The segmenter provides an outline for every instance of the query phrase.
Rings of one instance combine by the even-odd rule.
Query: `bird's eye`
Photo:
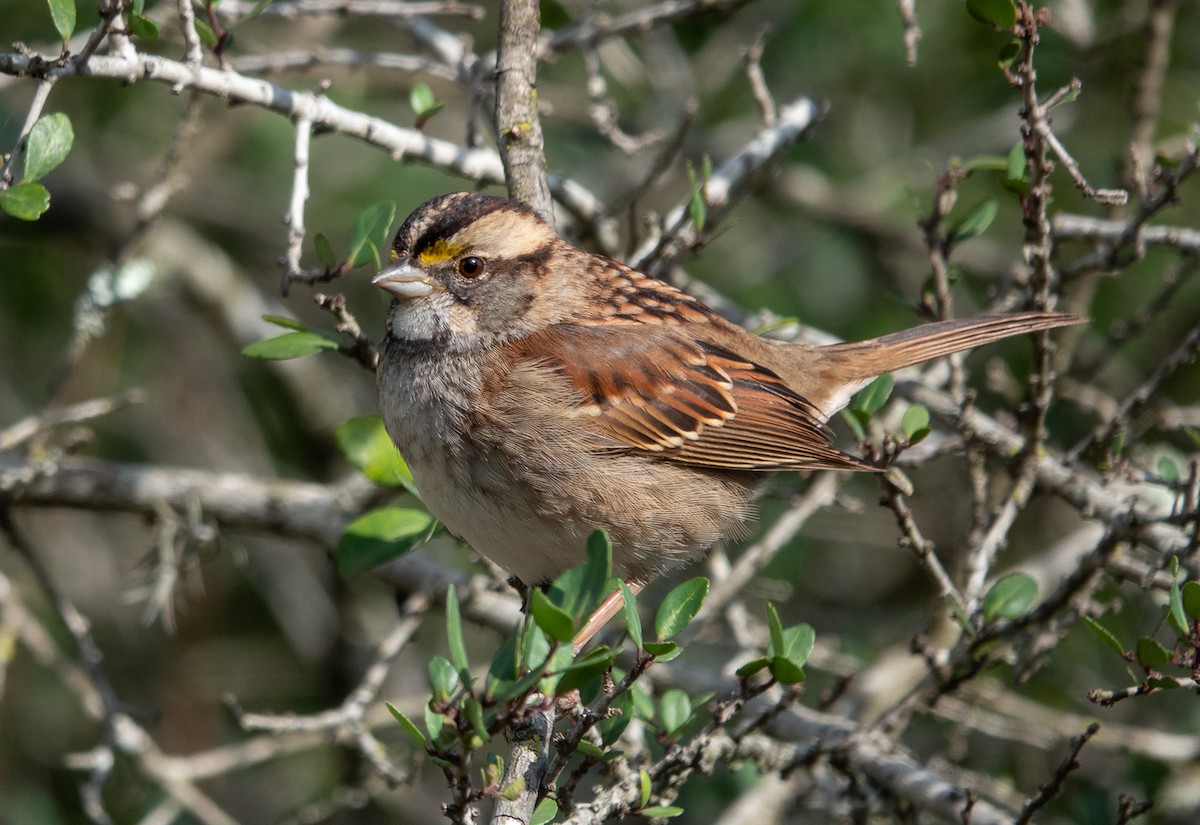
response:
[[[484,270],[484,263],[481,258],[473,256],[469,256],[459,260],[458,269],[461,275],[468,278],[475,278],[481,275]]]

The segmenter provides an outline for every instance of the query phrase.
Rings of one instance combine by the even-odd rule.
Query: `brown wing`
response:
[[[716,469],[763,471],[801,469],[878,470],[873,465],[835,449],[815,407],[784,384],[775,373],[716,345],[667,334],[662,327],[647,329],[636,324],[591,327],[559,325],[511,344],[518,361],[539,371],[550,371],[567,384],[575,420],[598,435],[609,448],[639,452],[666,460]]]

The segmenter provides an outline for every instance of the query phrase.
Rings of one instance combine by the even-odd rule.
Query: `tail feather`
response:
[[[1013,314],[956,319],[930,323],[865,341],[832,345],[823,349],[827,354],[848,356],[842,362],[848,371],[846,378],[853,381],[871,378],[935,358],[973,348],[1012,336],[1082,323],[1084,319],[1070,314],[1049,312],[1028,312]]]

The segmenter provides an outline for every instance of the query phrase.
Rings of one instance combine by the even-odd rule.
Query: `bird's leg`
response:
[[[606,624],[614,616],[623,608],[623,599],[621,589],[617,588],[593,611],[573,640],[574,652],[577,656],[581,650]],[[626,584],[635,596],[645,587],[645,583],[632,578],[626,580]]]

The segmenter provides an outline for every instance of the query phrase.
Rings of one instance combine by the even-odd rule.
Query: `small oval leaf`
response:
[[[989,621],[999,618],[1014,620],[1019,619],[1026,615],[1037,596],[1037,584],[1027,573],[1015,572],[1000,578],[990,589],[984,598],[982,607],[985,619]]]
[[[60,36],[65,50],[68,42],[74,31],[76,23],[76,0],[49,0],[49,8],[54,25]]]
[[[910,442],[914,442],[914,436],[922,431],[928,432],[930,417],[928,409],[922,405],[916,404],[909,407],[902,416],[901,427],[906,437]]]
[[[387,433],[382,420],[379,416],[364,416],[346,421],[335,430],[335,437],[340,448],[349,461],[375,483],[387,486],[402,486],[414,491],[412,473]]]
[[[1170,664],[1171,656],[1170,652],[1153,638],[1143,637],[1138,640],[1135,651],[1138,664],[1149,670],[1161,670]]]
[[[72,147],[74,138],[72,125],[68,117],[62,113],[53,113],[42,117],[34,124],[27,139],[22,177],[22,182],[35,182],[43,177],[63,162]]]
[[[354,520],[346,528],[338,542],[335,552],[338,572],[342,577],[349,577],[359,572],[389,561],[423,542],[436,523],[431,514],[419,509],[390,507],[373,510]]]
[[[1182,606],[1188,618],[1194,621],[1200,622],[1200,582],[1194,581],[1186,581],[1181,588],[1181,596]]]
[[[692,706],[690,698],[686,692],[676,687],[665,691],[659,702],[659,718],[663,731],[669,735],[675,733],[689,721],[692,715]]]
[[[47,189],[39,183],[22,183],[5,190],[0,190],[0,209],[18,219],[29,221],[36,220],[49,209],[50,195]]]
[[[552,638],[560,642],[567,643],[573,639],[575,631],[574,623],[570,614],[552,603],[543,590],[535,587],[530,593],[530,610],[539,627]]]
[[[243,356],[268,360],[287,360],[308,356],[322,351],[338,349],[339,343],[327,336],[312,332],[294,332],[253,343],[242,350]]]
[[[709,591],[710,583],[705,577],[697,577],[672,589],[664,599],[656,614],[655,629],[659,640],[670,641],[688,625],[698,612]]]

